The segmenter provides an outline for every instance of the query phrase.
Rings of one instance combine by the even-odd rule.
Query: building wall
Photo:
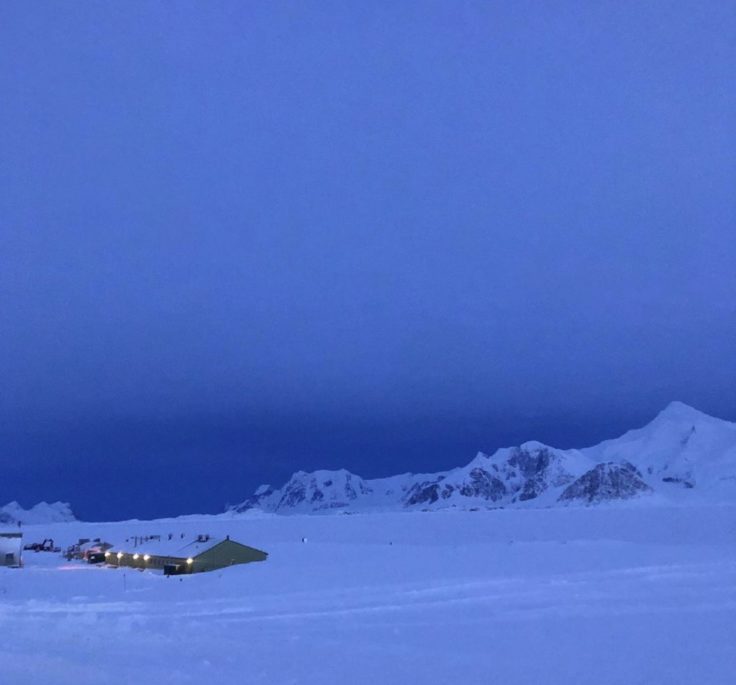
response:
[[[5,534],[0,534],[0,566],[17,566],[21,564],[22,544],[22,535],[18,533],[9,533]]]
[[[138,559],[134,559],[134,553],[124,553],[122,558],[118,559],[117,552],[111,552],[106,558],[106,564],[116,567],[123,567],[154,570],[159,570],[163,571],[164,566],[170,564],[187,566],[186,559],[174,557],[152,555],[149,560],[145,560],[142,555],[138,555]]]

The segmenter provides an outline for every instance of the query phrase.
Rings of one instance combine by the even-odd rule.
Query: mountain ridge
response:
[[[662,495],[667,500],[682,498],[686,490],[701,496],[736,500],[736,423],[713,417],[679,401],[672,401],[644,426],[592,446],[578,449],[560,449],[532,439],[517,446],[499,448],[490,455],[480,451],[467,465],[431,474],[407,473],[384,478],[366,479],[345,469],[296,472],[280,489],[262,484],[250,498],[228,509],[234,514],[254,509],[272,513],[315,513],[460,508],[466,509],[508,507],[590,505]]]
[[[8,525],[41,524],[77,521],[69,503],[63,502],[50,503],[43,501],[38,503],[29,509],[24,509],[16,500],[0,507],[0,524]]]

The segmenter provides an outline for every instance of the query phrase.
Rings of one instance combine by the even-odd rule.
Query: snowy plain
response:
[[[736,506],[651,506],[628,503],[604,507],[305,516],[251,514],[193,517],[147,522],[47,524],[23,528],[26,542],[50,536],[64,546],[82,536],[121,540],[128,536],[172,532],[224,534],[270,552],[269,560],[206,574],[167,578],[155,573],[90,566],[52,554],[26,552],[23,569],[0,569],[0,672],[3,685],[49,682],[57,685],[151,682],[192,683],[208,679],[220,683],[499,683],[696,684],[723,685],[736,682]]]

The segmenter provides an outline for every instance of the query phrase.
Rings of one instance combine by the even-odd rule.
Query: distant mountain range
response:
[[[0,508],[0,525],[13,527],[18,525],[18,523],[31,525],[72,521],[76,520],[69,504],[60,502],[50,503],[42,502],[27,510],[22,508],[18,502],[12,502]]]
[[[709,416],[680,402],[673,402],[644,427],[588,448],[562,450],[532,440],[516,447],[503,448],[490,455],[481,452],[466,466],[431,474],[406,474],[378,479],[364,479],[343,469],[334,471],[297,472],[279,489],[263,484],[249,499],[229,509],[235,514],[253,509],[277,513],[306,513],[417,510],[560,506],[574,504],[590,505],[643,498],[653,502],[705,498],[710,501],[736,501],[736,424]]]

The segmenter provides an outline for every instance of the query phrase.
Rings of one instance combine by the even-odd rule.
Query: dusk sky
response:
[[[2,2],[0,14],[0,501],[68,500],[81,518],[129,518],[218,511],[245,498],[261,483],[281,484],[293,471],[343,467],[367,477],[451,468],[485,451],[535,438],[559,447],[586,446],[645,423],[674,398],[722,418],[736,420],[736,2],[352,2],[237,2]]]

